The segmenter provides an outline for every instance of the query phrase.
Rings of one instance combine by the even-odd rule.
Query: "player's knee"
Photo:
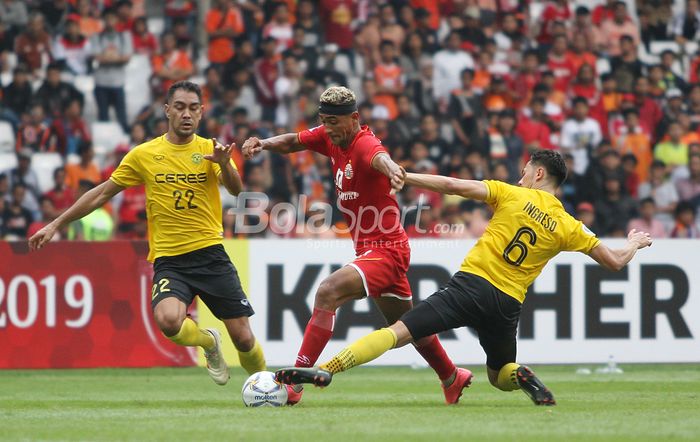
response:
[[[316,293],[315,304],[316,308],[321,308],[325,310],[334,310],[339,306],[337,305],[339,297],[337,286],[332,280],[327,279],[322,281]]]
[[[255,337],[250,329],[251,328],[244,328],[236,331],[235,335],[232,336],[232,340],[235,346],[238,351],[247,352],[253,348],[255,344]]]
[[[154,317],[157,324],[161,331],[167,336],[173,336],[177,334],[181,329],[184,318],[180,316],[177,312],[163,309],[161,310],[156,310],[154,313]]]

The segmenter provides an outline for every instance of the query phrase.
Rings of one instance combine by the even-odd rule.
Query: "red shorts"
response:
[[[348,264],[357,270],[362,278],[366,294],[371,298],[386,297],[393,297],[408,301],[412,301],[412,292],[406,274],[410,261],[410,249],[407,243],[405,247],[383,248],[369,249],[358,255],[354,261]]]

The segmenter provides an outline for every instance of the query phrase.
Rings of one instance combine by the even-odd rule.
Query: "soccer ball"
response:
[[[288,399],[286,386],[276,381],[274,373],[267,371],[261,371],[252,375],[244,382],[242,390],[242,398],[246,407],[260,407],[264,406],[271,407],[278,407],[286,405]]]

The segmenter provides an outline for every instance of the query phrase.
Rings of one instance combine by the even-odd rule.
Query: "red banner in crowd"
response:
[[[150,300],[152,269],[147,260],[147,242],[74,242],[51,243],[38,252],[29,253],[26,243],[0,242],[0,356],[0,368],[146,367],[157,366],[187,366],[195,364],[196,354],[184,347],[177,346],[164,338],[152,319]]]

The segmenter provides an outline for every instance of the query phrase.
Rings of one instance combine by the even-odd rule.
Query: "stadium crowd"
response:
[[[162,108],[167,88],[177,80],[192,79],[202,85],[205,114],[199,133],[227,144],[311,127],[318,124],[318,97],[331,84],[347,85],[357,93],[361,118],[382,140],[394,159],[409,171],[435,173],[467,179],[494,179],[515,183],[532,149],[558,149],[565,157],[570,173],[560,197],[566,209],[600,236],[624,236],[631,227],[651,232],[653,237],[697,238],[700,234],[697,216],[700,203],[700,11],[699,0],[613,1],[596,2],[504,0],[289,0],[285,1],[213,0],[209,9],[200,11],[195,0],[163,0],[163,31],[155,35],[148,28],[157,22],[145,16],[145,1],[87,0],[0,0],[0,58],[3,77],[0,123],[11,129],[16,166],[0,169],[0,238],[19,240],[32,234],[68,207],[80,195],[108,177],[130,148],[168,131]],[[274,228],[291,220],[270,218],[274,202],[292,202],[306,220],[319,210],[318,202],[335,203],[328,159],[305,150],[285,157],[270,152],[246,162],[237,150],[234,156],[248,192],[265,192],[272,201],[254,215],[272,226],[255,236],[324,237],[335,233],[312,233],[304,229],[283,234]],[[488,223],[489,209],[474,202],[406,188],[397,197],[404,208],[424,201],[431,209],[411,212],[405,219],[409,236],[478,238]],[[144,189],[132,187],[107,206],[71,226],[60,239],[146,238]],[[127,140],[110,147],[96,145],[93,121],[115,121]],[[60,155],[61,165],[53,170],[53,187],[42,190],[34,159],[46,152]],[[151,74],[134,85],[125,70],[135,57],[147,60]],[[235,198],[223,196],[225,237],[235,237]],[[77,89],[72,79],[87,76],[95,81],[90,91]],[[129,118],[129,104],[146,96],[145,105]],[[85,115],[87,102],[95,103],[96,115]],[[464,225],[463,230],[439,229],[439,225]]]

